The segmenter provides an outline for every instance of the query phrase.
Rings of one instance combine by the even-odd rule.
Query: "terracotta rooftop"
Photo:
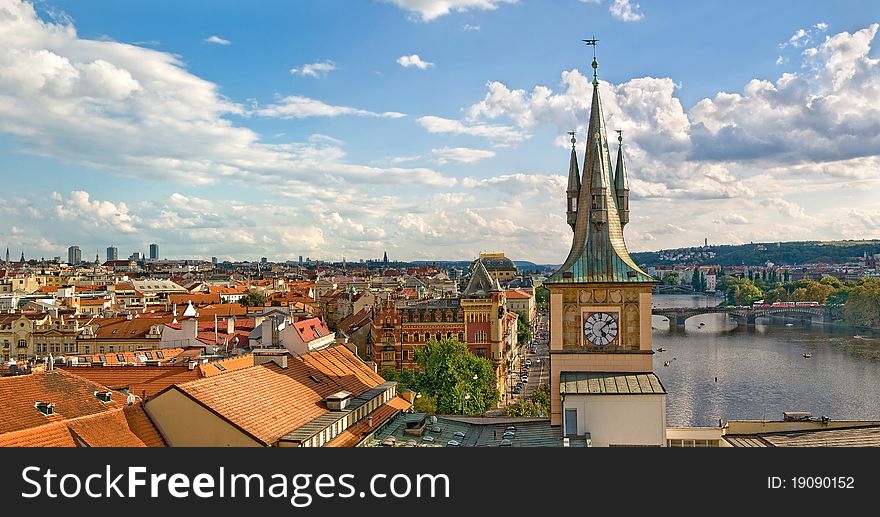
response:
[[[201,377],[200,372],[198,368],[192,370],[182,365],[180,366],[126,366],[104,367],[100,366],[62,367],[67,371],[111,389],[119,391],[126,389],[134,395],[147,399],[170,386],[195,380]]]
[[[250,354],[227,358],[219,361],[212,361],[206,364],[203,364],[198,367],[201,377],[210,377],[254,366],[254,357]]]
[[[184,350],[183,348],[166,348],[155,350],[147,350],[105,353],[66,355],[65,358],[76,358],[84,363],[89,364],[93,362],[102,362],[107,366],[120,366],[132,363],[136,365],[142,365],[149,361],[159,360],[162,364],[178,362],[174,359],[181,354]]]
[[[383,379],[344,346],[334,346],[300,356],[288,357],[288,368],[282,368],[273,362],[186,383],[169,388],[178,390],[266,445],[274,444],[279,438],[328,412],[323,400],[329,395],[344,390],[359,395],[383,383]]]
[[[110,401],[104,403],[95,396],[96,391],[104,392],[108,389],[103,385],[60,369],[45,371],[37,371],[29,375],[5,377],[0,378],[0,434],[41,426],[54,421],[62,421],[105,412],[123,407],[126,396],[120,393],[114,393]],[[54,403],[54,414],[46,416],[34,406],[38,402]]]
[[[308,343],[314,340],[331,334],[330,330],[322,324],[320,318],[312,318],[296,322],[293,325],[297,332],[305,343]]]
[[[140,405],[136,404],[93,415],[84,416],[79,418],[48,423],[40,426],[8,433],[0,434],[0,447],[75,447],[79,446],[100,447],[166,447],[165,442]]]

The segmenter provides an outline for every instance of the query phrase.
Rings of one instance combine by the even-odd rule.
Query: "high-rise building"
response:
[[[134,252],[130,255],[129,260],[132,261],[137,261],[141,260],[141,253],[139,252]]]
[[[218,262],[218,260],[216,256],[212,256],[211,258],[211,262],[213,266],[216,266]]]
[[[638,266],[629,255],[624,239],[624,228],[629,221],[629,193],[622,135],[618,136],[618,157],[613,171],[597,79],[598,63],[594,57],[592,64],[594,72],[591,106],[580,179],[576,152],[572,150],[569,170],[567,219],[573,230],[571,249],[562,266],[542,284],[549,290],[551,425],[561,426],[564,436],[591,436],[592,445],[666,446],[665,388],[653,371],[651,319],[653,279]]]
[[[79,247],[74,245],[68,248],[68,263],[72,265],[81,263],[81,251]]]
[[[106,249],[106,260],[109,261],[114,261],[118,260],[118,248],[115,246],[111,246]]]
[[[149,245],[149,259],[152,261],[159,260],[159,245],[154,243]]]

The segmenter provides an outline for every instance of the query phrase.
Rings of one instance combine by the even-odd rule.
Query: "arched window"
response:
[[[402,333],[401,340],[404,344],[405,343],[408,341],[408,334],[406,333]]]
[[[431,338],[429,333],[427,331],[425,334],[425,342],[431,341],[430,340]]]

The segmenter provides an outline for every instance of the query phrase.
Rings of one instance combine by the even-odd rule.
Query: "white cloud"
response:
[[[434,20],[451,12],[460,12],[470,10],[493,10],[498,8],[502,4],[515,4],[519,0],[382,0],[388,3],[392,3],[397,6],[409,12],[418,19],[424,22],[429,22]]]
[[[12,0],[0,0],[0,117],[0,132],[12,136],[19,152],[42,156],[123,176],[192,185],[237,182],[256,188],[271,188],[276,192],[302,192],[304,183],[346,181],[375,184],[400,180],[412,185],[424,180],[432,184],[448,185],[451,181],[428,169],[382,169],[347,162],[341,145],[315,141],[268,144],[252,129],[235,125],[228,117],[253,114],[293,118],[309,116],[354,116],[397,118],[405,115],[394,112],[376,112],[344,106],[335,106],[302,96],[292,96],[270,105],[248,109],[220,95],[218,86],[188,72],[180,58],[168,53],[123,43],[80,38],[71,24],[41,21],[31,4]]]
[[[342,106],[330,105],[318,100],[296,95],[280,98],[276,103],[263,107],[258,107],[252,111],[256,115],[268,117],[274,117],[286,119],[298,119],[312,117],[334,117],[346,115],[392,118],[401,118],[407,115],[396,112],[388,112],[378,113],[366,110]]]
[[[402,56],[397,59],[397,63],[406,68],[415,67],[424,70],[435,65],[434,63],[422,60],[418,54],[408,55]]]
[[[460,121],[433,116],[424,116],[417,119],[418,123],[430,133],[469,135],[486,138],[498,146],[506,146],[513,145],[527,138],[526,134],[509,126],[482,124],[466,124]]]
[[[726,214],[721,217],[721,221],[730,224],[738,224],[742,225],[749,224],[749,220],[740,214],[736,213],[729,213],[731,214]]]
[[[219,45],[224,46],[231,44],[231,41],[228,40],[215,35],[213,35],[208,37],[203,40],[205,42]]]
[[[72,191],[67,199],[62,198],[56,201],[55,214],[61,220],[71,220],[88,227],[103,227],[126,233],[134,232],[137,218],[129,213],[127,206],[124,202],[114,203],[110,201],[100,201],[90,199],[90,193],[83,191]],[[53,195],[53,199],[62,197]]]
[[[802,47],[810,41],[810,37],[805,29],[801,28],[792,35],[788,40],[788,44],[796,48]]]
[[[494,157],[496,152],[487,150],[459,147],[452,148],[450,147],[431,149],[431,154],[435,157],[435,161],[439,164],[454,163],[461,163],[466,164]]]
[[[292,75],[298,75],[309,76],[317,78],[325,77],[329,72],[339,69],[334,62],[329,60],[317,62],[303,65],[298,68],[294,67],[289,70]]]
[[[481,29],[480,25],[465,24],[463,27],[464,32],[465,31],[480,31]]]
[[[816,24],[815,23],[814,28],[821,32],[823,32],[827,30],[829,26],[826,22],[820,22]]]
[[[778,56],[776,60],[776,63],[777,65],[781,65],[785,63],[787,61],[782,56]]]
[[[625,22],[634,22],[642,20],[644,18],[644,14],[640,11],[640,5],[636,3],[631,3],[630,0],[613,0],[609,7],[609,11],[612,15],[612,16]]]

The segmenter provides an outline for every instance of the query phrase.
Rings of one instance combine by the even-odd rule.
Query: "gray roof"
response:
[[[483,298],[488,297],[490,292],[500,290],[500,284],[490,276],[483,262],[483,259],[477,259],[476,264],[471,274],[471,277],[466,288],[462,294],[462,298]]]
[[[667,393],[659,379],[654,373],[584,372],[560,372],[560,394],[597,395],[609,394],[613,395],[622,394],[663,394]]]
[[[831,429],[820,429],[746,435],[725,435],[724,440],[735,447],[880,447],[880,426]]]

